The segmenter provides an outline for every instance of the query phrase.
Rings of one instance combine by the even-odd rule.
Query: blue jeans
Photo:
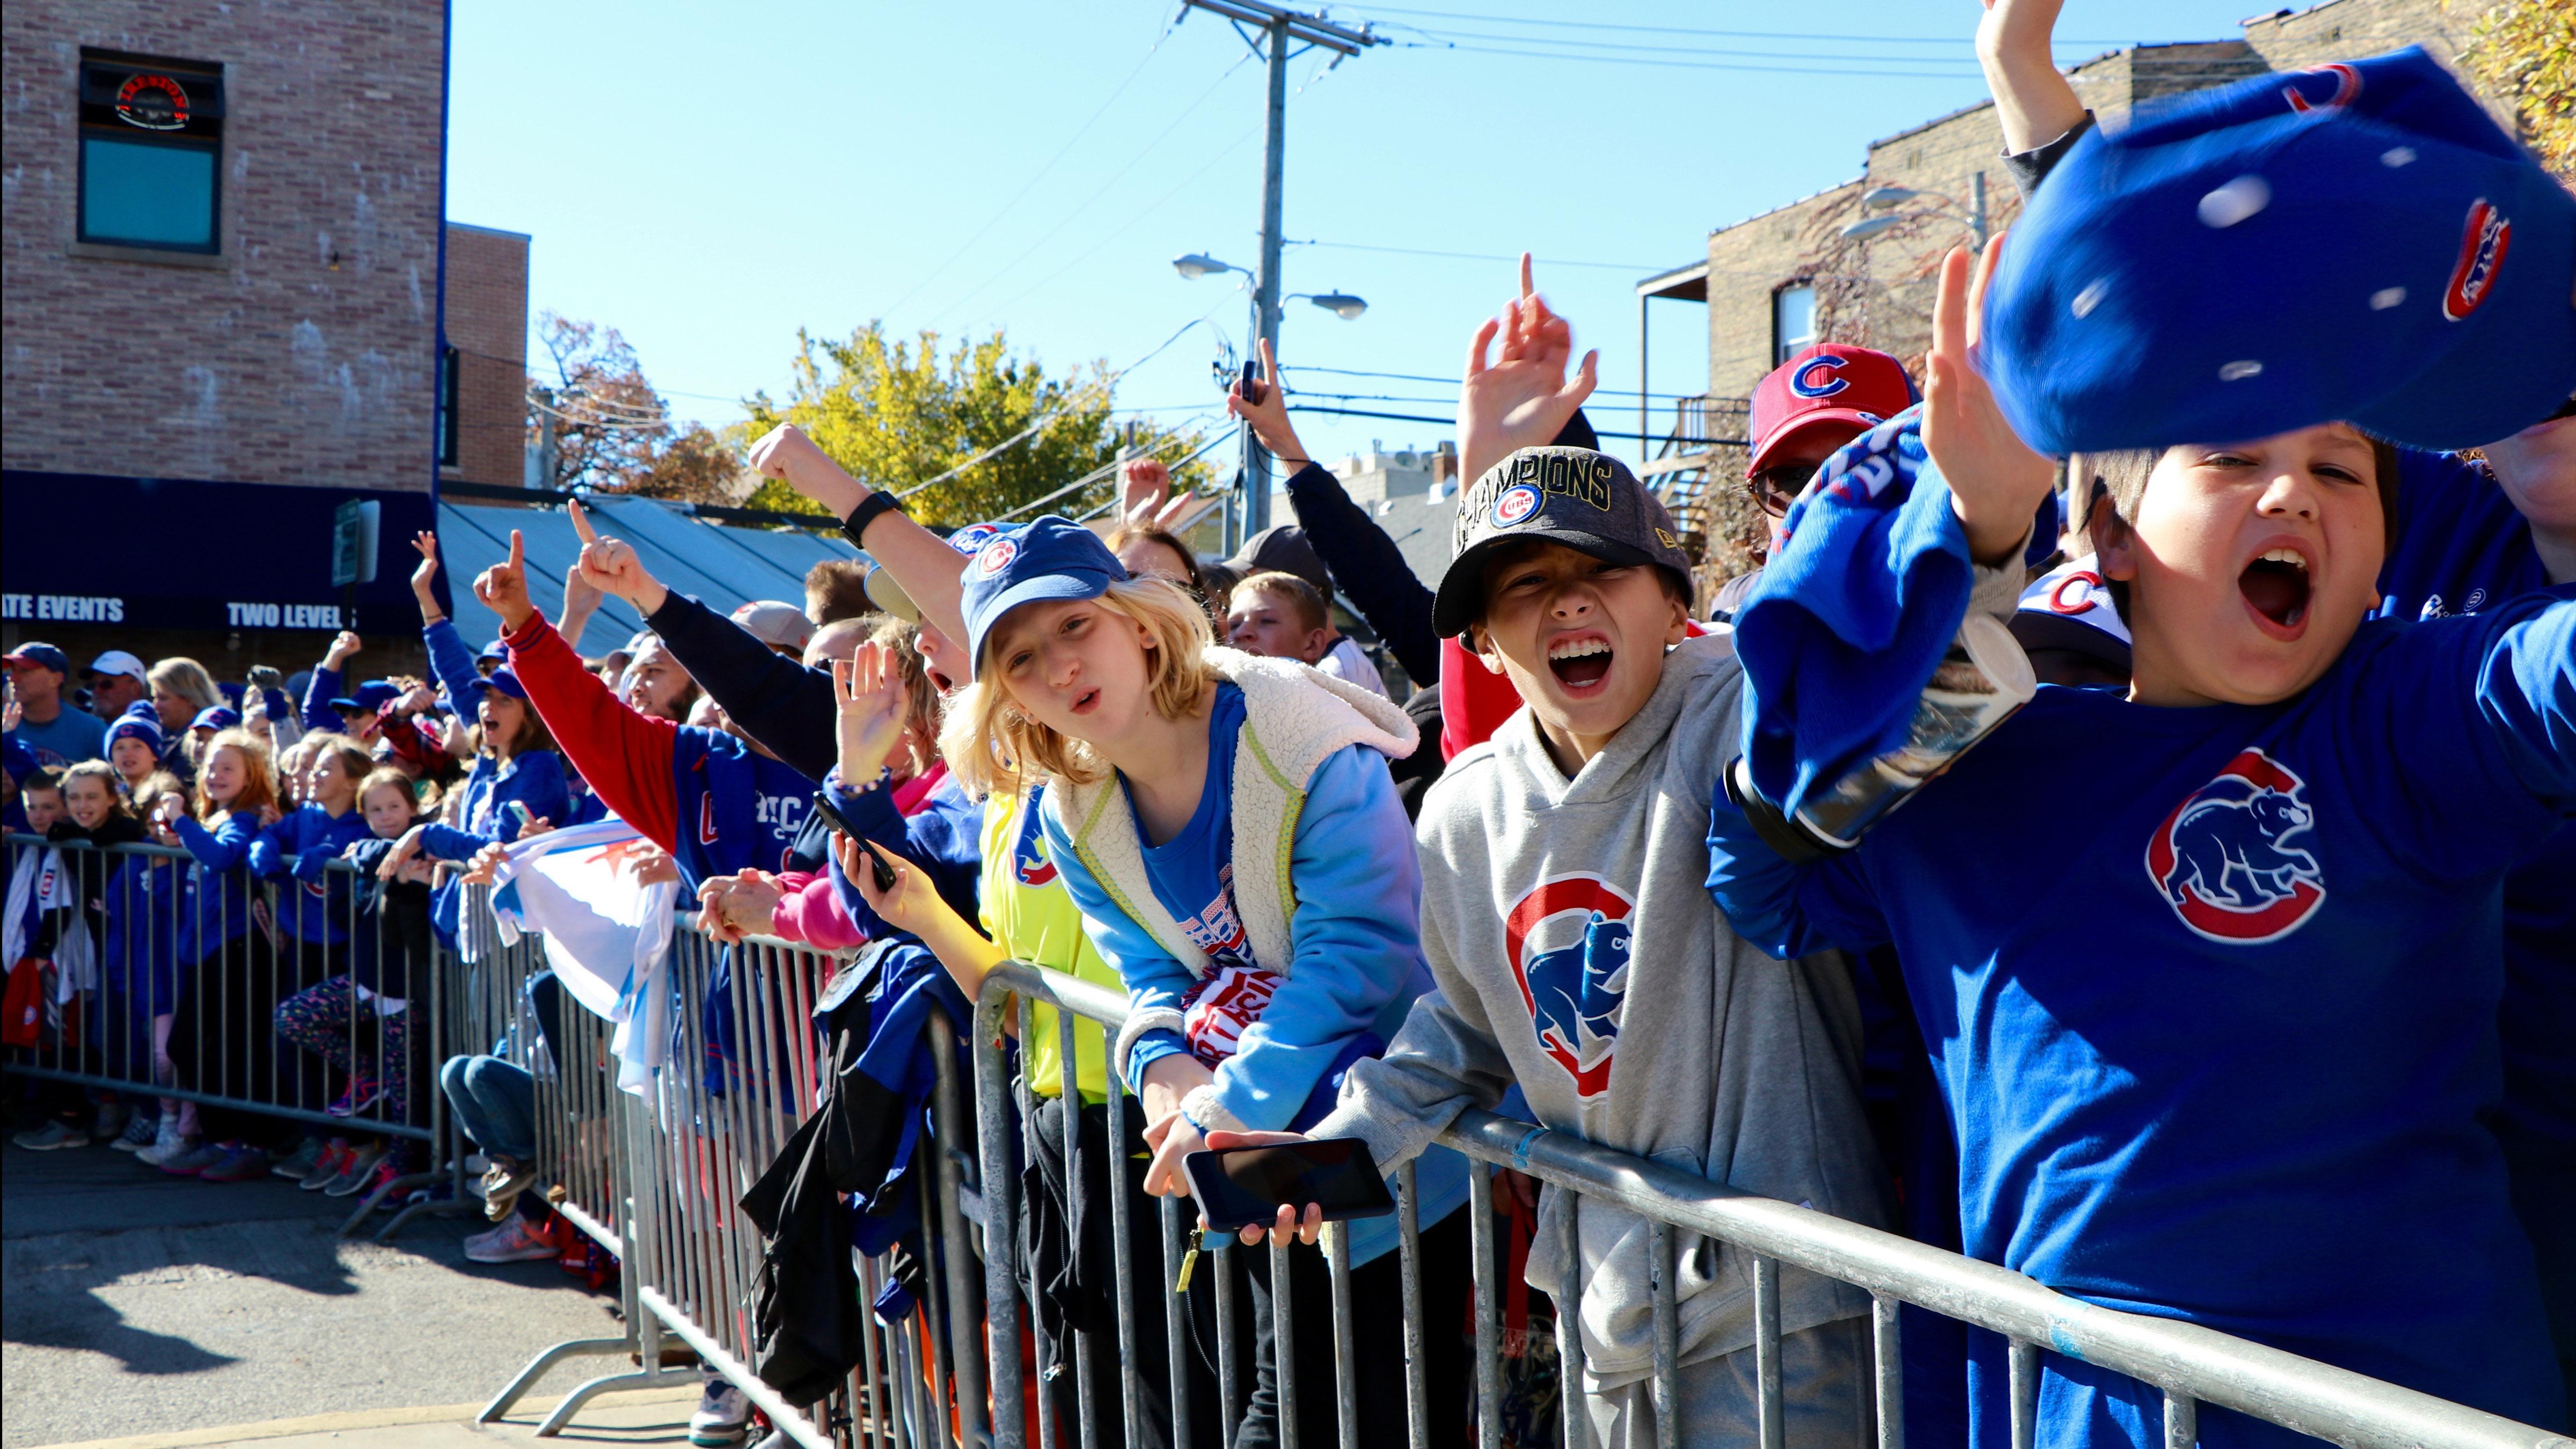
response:
[[[534,1159],[534,1082],[529,1072],[495,1056],[459,1056],[450,1058],[442,1067],[439,1080],[462,1131],[488,1154],[508,1157],[523,1163]]]

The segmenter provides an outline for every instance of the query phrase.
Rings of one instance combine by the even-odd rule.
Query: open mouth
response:
[[[1070,706],[1071,712],[1077,715],[1087,715],[1097,708],[1101,699],[1101,691],[1095,688],[1083,692],[1076,697]]]
[[[954,681],[942,671],[925,666],[925,675],[936,693],[944,696],[953,692],[957,687]]]
[[[1557,680],[1571,692],[1580,693],[1597,687],[1608,677],[1615,655],[1610,643],[1600,635],[1592,634],[1561,640],[1550,646],[1547,662],[1550,670]]]
[[[2291,548],[2270,548],[2247,564],[2239,578],[2239,590],[2254,613],[2283,632],[2295,633],[2306,618],[2311,594],[2310,571],[2306,558]]]

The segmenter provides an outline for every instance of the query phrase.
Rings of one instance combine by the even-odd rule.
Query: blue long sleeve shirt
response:
[[[1896,946],[1959,1140],[1964,1248],[2089,1302],[2203,1324],[2534,1424],[2560,1423],[2563,1390],[2542,1315],[2531,1248],[2509,1208],[2504,1157],[2488,1123],[2503,1090],[2498,1028],[2506,873],[2576,812],[2576,588],[2558,587],[2465,618],[2365,624],[2318,684],[2278,705],[2152,709],[2100,691],[2049,688],[1845,856],[1800,869],[1773,857],[1722,795],[1713,813],[1711,888],[1742,935],[1784,957],[1827,944]],[[2086,1372],[2050,1372],[2040,1408],[2049,1443],[2075,1445],[2120,1432],[2152,1439],[2152,1401]],[[2308,1441],[2214,1410],[2200,1424],[2206,1449]],[[2001,1387],[1988,1378],[1976,1391],[1979,1442],[2001,1442]],[[2038,817],[2018,814],[2037,780],[2077,792]]]
[[[849,789],[834,766],[824,780],[825,795],[836,811],[869,841],[877,842],[924,871],[947,905],[969,923],[979,920],[982,812],[952,776],[942,779],[926,796],[918,813],[906,818],[894,807],[892,788]],[[843,870],[837,848],[826,853],[834,895],[859,931],[871,941],[895,933],[870,907]]]
[[[195,963],[251,929],[255,883],[250,869],[252,848],[261,833],[254,816],[233,810],[219,819],[211,830],[193,817],[181,817],[172,829],[195,859],[188,886],[191,900],[180,942],[181,960]]]
[[[339,859],[348,846],[371,835],[362,812],[353,808],[335,817],[317,805],[307,804],[284,816],[255,840],[248,855],[252,872],[261,876],[292,875],[292,885],[281,889],[281,930],[307,944],[339,944],[347,941],[352,909],[350,875],[328,871],[329,863]]]
[[[311,672],[301,710],[304,727],[310,731],[336,732],[343,728],[344,721],[329,702],[343,695],[341,670],[318,663]]]

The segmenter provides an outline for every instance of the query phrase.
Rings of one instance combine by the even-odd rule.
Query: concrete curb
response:
[[[460,1404],[336,1412],[251,1423],[60,1443],[30,1449],[193,1449],[292,1437],[449,1422],[469,1428],[484,1405],[480,1401]],[[585,1411],[628,1405],[694,1401],[700,1390],[694,1385],[684,1389],[639,1389],[599,1394],[585,1406]],[[514,1428],[534,1427],[558,1399],[522,1401],[509,1417],[483,1430],[496,1436]]]

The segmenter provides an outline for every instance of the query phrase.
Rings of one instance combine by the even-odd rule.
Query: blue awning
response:
[[[597,531],[633,545],[650,571],[671,590],[695,597],[722,614],[753,600],[776,600],[802,608],[804,575],[819,561],[856,556],[843,540],[802,530],[734,527],[697,519],[676,506],[648,498],[584,500]],[[499,619],[472,597],[471,581],[480,571],[507,558],[510,531],[520,531],[534,599],[551,620],[560,614],[563,579],[578,554],[580,542],[566,511],[444,502],[438,508],[442,560],[451,580],[457,626],[475,643],[498,636]],[[614,598],[605,600],[581,643],[594,656],[621,645],[644,625],[629,606]]]

